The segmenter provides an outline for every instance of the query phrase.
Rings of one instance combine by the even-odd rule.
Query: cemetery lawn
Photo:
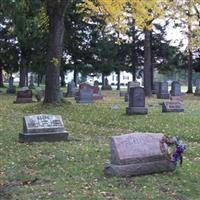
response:
[[[12,104],[16,98],[14,95],[0,94],[0,199],[5,200],[43,200],[90,199],[99,200],[103,199],[118,200],[191,200],[200,200],[200,97],[195,97],[191,95],[184,96],[185,113],[162,113],[160,104],[158,103],[162,101],[155,98],[146,99],[146,104],[150,114],[143,116],[126,116],[125,109],[127,105],[122,97],[120,98],[117,91],[102,93],[107,96],[102,100],[90,105],[82,105],[76,104],[73,98],[69,98],[66,102],[59,106],[54,106],[42,105],[42,103],[20,104]],[[176,171],[168,173],[155,174],[146,176],[123,178],[116,177],[112,178],[105,177],[103,171],[105,162],[109,160],[110,154],[110,136],[117,135],[136,131],[141,132],[149,132],[162,133],[172,136],[176,135],[180,137],[187,146],[182,167],[177,167]],[[26,144],[18,143],[18,135],[22,130],[22,118],[26,115],[41,114],[39,113],[52,114],[57,114],[62,116],[66,129],[70,135],[70,141],[66,142],[46,143],[48,142]],[[117,104],[120,108],[117,110],[111,110],[112,104]]]

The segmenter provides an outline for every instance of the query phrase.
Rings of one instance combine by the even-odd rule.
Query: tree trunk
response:
[[[153,88],[154,76],[154,56],[152,48],[152,31],[150,31],[150,47],[151,53],[150,51],[151,59],[151,90],[155,89]]]
[[[135,31],[135,24],[133,21],[132,30],[132,47],[131,56],[132,72],[132,80],[135,81],[136,81],[136,72],[137,60],[136,51],[136,47],[135,40],[136,42]]]
[[[3,80],[3,68],[4,67],[0,66],[0,87],[4,87]]]
[[[66,85],[65,79],[65,75],[64,70],[62,70],[60,71],[61,83],[61,87],[65,87]]]
[[[20,76],[19,87],[23,87],[27,86],[27,79],[26,81],[27,77],[27,71],[26,60],[23,56],[23,52],[22,54],[21,60],[20,71]]]
[[[102,87],[105,86],[105,76],[103,72],[102,75]]]
[[[118,71],[117,74],[117,90],[120,90],[120,71]]]
[[[146,29],[144,31],[145,35],[144,48],[144,84],[145,96],[151,97],[150,96],[152,95],[151,86],[151,77],[152,79],[151,72],[151,46],[150,39],[151,39],[150,35],[150,31]]]
[[[188,63],[188,89],[187,93],[193,93],[192,77],[192,54],[191,50],[189,50]]]
[[[78,71],[76,66],[75,65],[74,70],[73,78],[75,85],[76,88],[77,86],[77,81]]]
[[[59,94],[60,92],[60,86],[59,79],[60,71],[60,67],[62,52],[62,47],[64,31],[64,15],[67,7],[68,1],[69,0],[62,0],[58,1],[46,0],[46,4],[47,14],[49,18],[49,36],[47,54],[46,72],[45,87],[45,94],[44,103],[59,103],[61,99]]]
[[[192,14],[191,16],[192,12],[192,2],[191,0],[187,3],[189,4],[188,7],[189,7],[188,14],[188,89],[187,93],[193,93],[192,82]]]

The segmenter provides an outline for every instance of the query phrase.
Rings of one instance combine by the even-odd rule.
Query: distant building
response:
[[[122,71],[120,74],[120,84],[125,86],[126,85],[127,85],[129,81],[132,81],[132,74],[125,71]],[[96,80],[100,83],[102,82],[102,78],[101,74],[96,75],[98,76],[89,76],[89,74],[86,78],[85,76],[86,80],[86,82],[87,82],[93,85]],[[117,85],[117,74],[114,72],[113,72],[108,76],[105,77],[108,79],[109,84],[113,85]],[[70,71],[66,73],[65,79],[66,83],[67,83],[73,80],[73,71]],[[78,80],[80,80],[77,82],[81,82],[81,75],[79,72],[78,76]],[[140,82],[140,86],[142,84],[142,80],[141,78],[136,80],[139,82]]]

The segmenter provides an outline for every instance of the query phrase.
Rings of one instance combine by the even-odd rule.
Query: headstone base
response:
[[[106,163],[105,165],[104,172],[106,176],[132,176],[145,175],[155,173],[167,172],[174,171],[176,167],[175,163],[172,162],[168,160],[161,160],[163,161],[158,161],[142,163],[133,164],[123,165],[117,165]]]
[[[14,103],[32,103],[32,101],[33,103],[32,98],[18,98],[18,100],[17,98],[15,102],[14,100]]]
[[[127,107],[126,110],[126,114],[131,115],[138,115],[136,114],[140,115],[144,115],[148,113],[148,109],[144,107]]]
[[[157,94],[157,98],[160,99],[169,99],[169,94],[167,93],[163,93],[161,94]]]
[[[50,142],[63,141],[67,141],[68,139],[68,133],[66,132],[59,132],[55,133],[32,133],[24,134],[20,133],[19,136],[19,142],[23,143],[36,142],[43,142],[45,141]]]

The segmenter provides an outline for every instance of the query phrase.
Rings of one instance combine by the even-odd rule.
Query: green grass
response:
[[[200,98],[189,95],[184,97],[185,113],[162,113],[161,108],[158,103],[162,101],[155,98],[147,99],[146,104],[149,110],[149,114],[145,116],[129,116],[125,115],[126,103],[119,97],[117,91],[103,93],[106,95],[104,100],[91,105],[82,105],[76,104],[72,97],[68,102],[58,106],[45,106],[41,103],[23,104],[13,104],[15,97],[14,95],[0,94],[0,174],[1,178],[0,187],[0,199],[25,200],[47,199],[56,200],[76,199],[78,200],[85,199],[104,200],[102,199],[119,200],[129,199],[144,200],[196,200],[200,199],[200,192],[199,188],[200,182]],[[184,162],[182,167],[177,167],[176,171],[172,173],[165,173],[146,176],[123,178],[109,178],[105,177],[103,172],[104,164],[110,158],[110,136],[117,135],[134,131],[153,132],[159,132],[164,133],[170,136],[176,135],[183,139],[187,146],[187,149],[184,155]],[[38,113],[57,114],[62,116],[66,129],[70,134],[71,141],[67,142],[22,144],[18,142],[18,135],[22,130],[22,119],[24,115],[40,114]],[[111,110],[111,104],[119,104],[120,110]]]

